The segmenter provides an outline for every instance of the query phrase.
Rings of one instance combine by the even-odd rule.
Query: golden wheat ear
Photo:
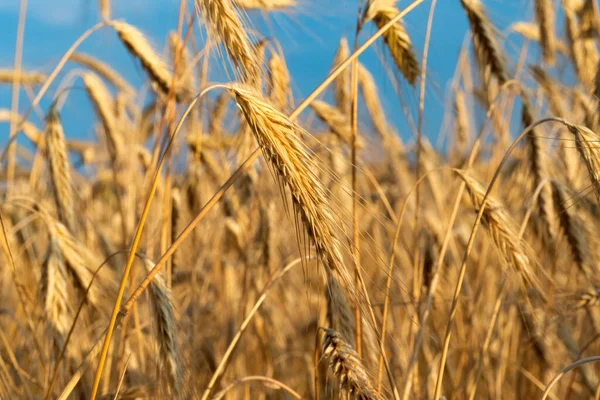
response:
[[[123,141],[118,126],[114,109],[114,101],[106,87],[99,77],[95,74],[90,72],[83,75],[82,79],[91,101],[98,116],[103,125],[109,148],[115,155],[120,152]]]
[[[67,145],[59,115],[54,105],[50,107],[46,119],[45,132],[47,158],[55,202],[59,220],[73,233],[76,228],[76,222],[75,203],[73,195],[71,166],[68,157]]]
[[[284,58],[273,52],[268,63],[269,79],[269,96],[272,103],[275,107],[283,111],[287,110],[290,103],[291,96],[290,81],[290,76]]]
[[[161,361],[168,378],[168,382],[173,394],[179,396],[183,390],[183,370],[176,337],[176,322],[171,291],[167,286],[161,274],[157,274],[151,282],[149,286],[149,291],[153,315],[156,323],[157,337],[159,345]],[[144,264],[148,273],[154,268],[155,264],[149,258],[144,258]]]
[[[535,13],[536,19],[539,25],[540,41],[542,52],[545,62],[552,66],[554,65],[555,59],[556,44],[554,27],[555,21],[555,12],[552,0],[535,0]]]
[[[536,285],[538,281],[532,269],[532,263],[524,244],[519,239],[518,229],[500,202],[491,196],[487,196],[487,202],[482,217],[482,222],[503,258],[506,264],[519,274],[525,286]],[[486,191],[476,180],[469,176],[463,171],[456,169],[453,171],[463,180],[470,195],[474,206],[477,210],[481,205]]]
[[[222,44],[227,54],[233,63],[236,69],[236,75],[249,85],[256,87],[261,82],[261,69],[246,31],[232,1],[233,0],[195,0],[195,3],[205,23],[207,30],[212,37],[216,38],[217,42]]]
[[[358,83],[360,87],[365,106],[371,118],[375,130],[383,140],[387,139],[390,135],[395,135],[395,133],[386,119],[384,108],[380,100],[375,82],[370,72],[361,64],[358,65]]]
[[[356,294],[353,280],[343,261],[341,241],[338,237],[335,214],[326,195],[326,189],[317,176],[318,167],[300,138],[305,131],[250,89],[240,86],[233,86],[229,89],[259,145],[266,160],[284,186],[289,189],[294,209],[303,225],[307,234],[323,264],[349,292],[353,298]]]
[[[234,0],[235,5],[240,8],[248,10],[260,10],[264,12],[284,11],[292,8],[297,6],[297,0]]]
[[[143,33],[133,26],[121,21],[113,21],[111,24],[117,33],[119,38],[131,54],[139,60],[142,66],[160,93],[167,94],[170,92],[173,78],[170,70],[148,41]],[[181,90],[173,90],[177,100],[180,100],[184,94]]]
[[[131,97],[135,96],[136,92],[134,88],[116,71],[107,64],[96,58],[88,54],[82,53],[74,53],[69,57],[69,61],[76,63],[89,69],[97,74],[108,82],[117,89],[122,92]]]
[[[68,276],[66,266],[58,245],[55,240],[50,240],[49,247],[45,258],[42,264],[41,283],[41,295],[44,306],[45,316],[53,329],[64,340],[71,326],[72,319],[68,296]]]
[[[41,84],[46,81],[47,77],[43,74],[38,72],[30,72],[18,71],[7,69],[0,69],[0,84],[11,84],[14,82],[19,82],[26,85],[36,85]]]
[[[384,41],[388,48],[391,56],[394,62],[404,77],[413,87],[418,77],[420,69],[410,38],[402,22],[400,21],[395,24],[383,34]],[[365,10],[364,21],[365,23],[372,20],[379,29],[391,21],[399,12],[395,4],[397,0],[371,0]]]
[[[494,28],[480,0],[461,0],[461,4],[466,13],[470,26],[472,36],[473,46],[477,60],[481,70],[483,71],[487,68],[490,68],[492,74],[498,78],[501,83],[505,82],[509,76],[505,58],[496,38]]]
[[[377,393],[372,384],[368,373],[356,351],[346,342],[339,332],[332,329],[323,328],[324,333],[322,353],[324,357],[329,360],[329,364],[334,375],[338,378],[339,382],[340,388],[349,398],[367,400],[379,400],[383,398]]]
[[[588,128],[584,126],[570,124],[568,127],[570,132],[575,136],[575,141],[577,150],[586,165],[591,182],[598,200],[600,203],[600,136],[599,136]]]

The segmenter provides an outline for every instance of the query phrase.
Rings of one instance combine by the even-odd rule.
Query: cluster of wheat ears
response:
[[[208,399],[236,398],[455,399],[600,398],[600,291],[597,225],[600,221],[600,18],[597,0],[530,0],[533,21],[517,21],[500,34],[480,0],[451,0],[463,10],[469,25],[468,38],[460,52],[442,129],[447,145],[436,151],[424,129],[427,57],[436,1],[367,0],[359,2],[355,36],[341,39],[327,78],[307,97],[298,101],[282,48],[274,38],[257,38],[245,11],[287,12],[303,5],[295,0],[181,0],[177,28],[167,37],[167,53],[161,55],[137,27],[111,17],[110,0],[100,0],[101,21],[82,35],[48,74],[21,68],[25,7],[21,7],[14,68],[0,70],[0,84],[12,85],[12,108],[0,110],[11,136],[1,150],[0,189],[0,399],[139,399],[143,398]],[[418,107],[405,115],[413,140],[403,143],[383,104],[372,73],[358,59],[367,48],[378,45],[387,53],[382,68],[401,81],[399,95],[418,95]],[[97,31],[114,31],[149,83],[138,90],[108,64],[78,50],[79,45]],[[79,141],[62,127],[61,109],[73,87],[83,87],[94,112],[95,141]],[[415,48],[403,20],[415,7],[430,7],[423,49]],[[524,44],[512,63],[507,51],[509,34]],[[213,68],[224,68],[231,80],[216,84],[207,79]],[[19,105],[19,94],[25,91],[31,102]]]

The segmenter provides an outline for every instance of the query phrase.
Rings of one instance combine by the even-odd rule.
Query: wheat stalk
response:
[[[100,14],[103,20],[108,21],[111,17],[111,13],[110,0],[99,0],[99,4]]]

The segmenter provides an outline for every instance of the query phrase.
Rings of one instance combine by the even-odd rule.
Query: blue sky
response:
[[[293,81],[296,99],[305,96],[325,78],[330,68],[332,58],[342,36],[348,36],[352,44],[358,0],[298,0],[299,6],[288,14],[271,14],[251,13],[250,18],[256,28],[263,36],[275,36],[282,45]],[[98,21],[97,0],[28,0],[25,34],[24,63],[25,68],[50,72],[62,55],[79,35]],[[449,79],[453,76],[458,53],[467,31],[467,22],[458,0],[438,0],[434,18],[427,73],[425,133],[435,144],[441,122]],[[113,0],[113,19],[123,19],[146,33],[158,50],[164,49],[166,34],[177,27],[178,0]],[[80,49],[108,62],[136,86],[140,86],[145,77],[140,67],[125,51],[112,30],[106,29],[96,33],[84,43]],[[379,42],[360,59],[371,71],[377,80],[387,114],[396,124],[402,138],[409,141],[410,135],[398,99],[387,77],[387,69],[396,70],[388,59],[383,65],[377,54],[387,54],[383,44]],[[75,90],[69,95],[62,112],[67,135],[71,137],[93,139],[90,108],[83,91]],[[12,67],[18,15],[19,0],[0,0],[0,68]],[[528,0],[483,0],[500,31],[516,19],[529,20],[532,13]],[[405,23],[420,59],[431,0],[427,0],[406,18]],[[412,116],[416,119],[418,92],[405,83],[400,82],[401,95]],[[10,108],[10,87],[0,87],[0,108]],[[508,37],[505,47],[509,53],[517,52],[514,35]],[[21,112],[26,111],[30,101],[24,92],[21,97]],[[0,126],[0,143],[4,143],[8,132],[6,126]],[[402,0],[397,3],[400,9],[407,4],[408,0]],[[374,32],[372,26],[367,26],[366,34]],[[196,28],[195,37],[200,42],[201,36]]]

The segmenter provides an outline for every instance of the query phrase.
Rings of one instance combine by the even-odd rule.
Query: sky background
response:
[[[301,99],[312,91],[328,74],[332,59],[342,36],[347,36],[352,46],[358,0],[298,0],[298,7],[287,13],[274,13],[267,15],[253,11],[248,16],[261,35],[276,37],[282,46],[291,75],[296,99]],[[28,0],[23,63],[25,69],[49,73],[77,37],[99,20],[97,0]],[[439,0],[435,10],[427,71],[424,129],[426,136],[436,144],[448,95],[449,81],[455,72],[456,59],[468,29],[466,18],[458,0]],[[179,0],[111,0],[113,19],[122,19],[143,31],[150,39],[156,49],[165,53],[165,40],[169,31],[176,30]],[[379,41],[359,59],[369,68],[377,81],[387,115],[395,124],[402,138],[408,141],[411,135],[397,95],[388,78],[389,69],[400,78],[389,58],[383,42]],[[140,66],[125,50],[111,29],[104,29],[93,34],[79,49],[109,63],[136,87],[140,86],[146,78]],[[69,138],[94,139],[91,107],[83,90],[72,90],[61,112],[66,133]],[[12,68],[20,0],[0,0],[0,68]],[[490,16],[501,33],[515,20],[531,20],[532,12],[530,0],[483,0]],[[405,18],[405,23],[419,58],[421,58],[431,0],[427,0]],[[418,99],[418,91],[400,79],[401,96],[412,117],[416,120]],[[512,34],[502,38],[507,54],[516,54],[519,49],[518,38]],[[10,85],[0,86],[0,108],[10,108]],[[27,110],[32,100],[22,91],[20,103],[21,114]],[[5,144],[8,133],[7,124],[0,126],[0,145]],[[376,30],[369,24],[365,29],[365,36]],[[197,41],[203,41],[197,26],[194,34]],[[52,97],[47,97],[41,104],[44,111]],[[410,3],[406,0],[397,2],[400,9]],[[32,120],[41,127],[40,119],[33,115]],[[75,86],[81,88],[82,84],[76,80]],[[213,64],[213,68],[223,68],[217,64]]]

